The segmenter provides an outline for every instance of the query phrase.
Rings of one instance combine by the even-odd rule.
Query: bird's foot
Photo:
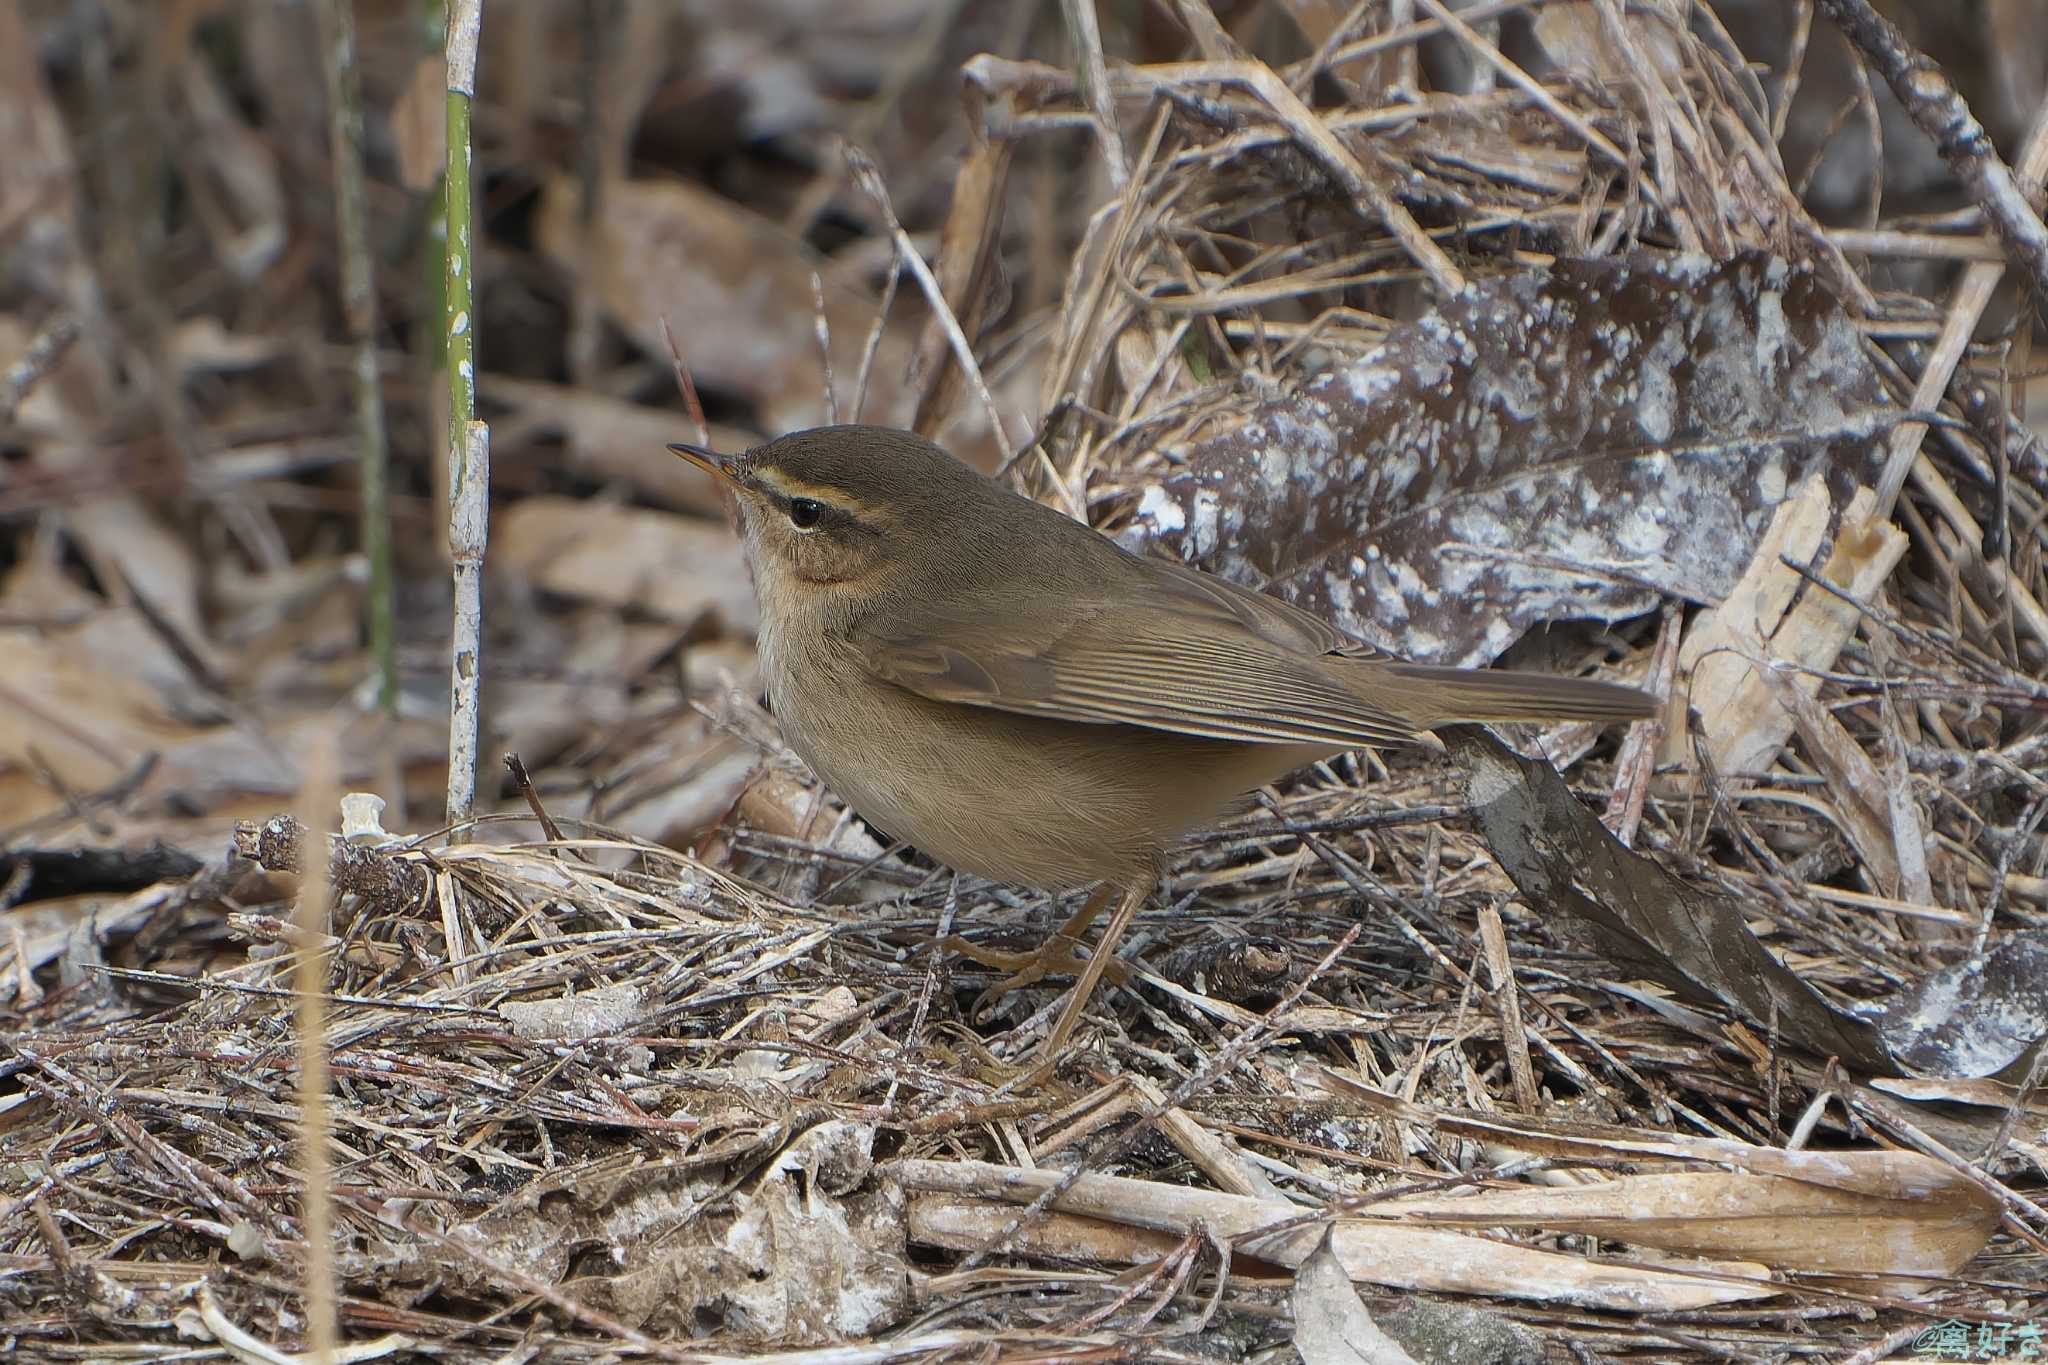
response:
[[[943,940],[941,946],[984,966],[1012,974],[993,985],[977,997],[970,1016],[979,1022],[1002,997],[1054,975],[1080,976],[1089,964],[1090,952],[1078,939],[1057,933],[1033,952],[1012,952],[988,948],[957,935]],[[1114,959],[1105,965],[1104,974],[1112,983],[1123,984],[1130,979],[1129,969]]]

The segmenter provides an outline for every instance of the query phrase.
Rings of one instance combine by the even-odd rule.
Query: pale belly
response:
[[[1212,822],[1249,791],[1331,751],[1327,747],[1254,744],[1212,740],[1135,727],[1070,723],[927,700],[880,682],[841,677],[831,722],[794,712],[783,695],[773,697],[785,736],[825,784],[866,819],[950,867],[994,880],[1053,891],[1101,880],[1148,876],[1164,850],[1186,833]]]

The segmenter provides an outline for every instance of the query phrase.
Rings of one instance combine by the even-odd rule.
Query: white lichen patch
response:
[[[1135,515],[1137,519],[1148,524],[1155,532],[1177,532],[1185,528],[1187,519],[1182,505],[1158,484],[1145,488]]]
[[[1336,373],[1352,401],[1361,406],[1375,403],[1397,391],[1405,376],[1401,369],[1393,365],[1381,363],[1376,359],[1382,352],[1377,349],[1367,354],[1359,363]]]
[[[1759,297],[1757,305],[1758,317],[1755,346],[1755,364],[1759,373],[1766,378],[1775,372],[1781,364],[1788,363],[1794,347],[1784,308],[1784,295],[1778,290],[1768,290]]]
[[[1683,337],[1673,328],[1661,333],[1650,348],[1634,389],[1635,426],[1648,442],[1660,444],[1671,439],[1677,419],[1677,389],[1673,371],[1685,350]]]
[[[1201,559],[1214,554],[1219,544],[1219,526],[1222,500],[1214,489],[1200,489],[1194,495],[1191,522],[1188,529],[1188,546],[1192,558]]]

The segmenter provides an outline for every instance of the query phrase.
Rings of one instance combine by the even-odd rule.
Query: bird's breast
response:
[[[788,633],[765,627],[760,648],[768,689],[787,742],[828,787],[874,825],[955,869],[1003,882],[1051,890],[1142,874],[1181,835],[1214,819],[1245,792],[1318,755],[1295,747],[1211,740],[1136,727],[1064,721],[932,700],[874,677],[853,649],[819,636],[794,653]]]

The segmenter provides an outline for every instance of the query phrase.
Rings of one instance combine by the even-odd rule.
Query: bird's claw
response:
[[[975,1000],[969,1016],[979,1024],[1004,996],[1054,975],[1079,976],[1089,963],[1089,951],[1077,940],[1064,935],[1055,935],[1033,952],[1015,952],[989,948],[957,935],[943,940],[940,946],[984,966],[1012,974],[983,991]],[[1118,961],[1107,963],[1104,975],[1111,983],[1122,984],[1129,980],[1129,970]]]

